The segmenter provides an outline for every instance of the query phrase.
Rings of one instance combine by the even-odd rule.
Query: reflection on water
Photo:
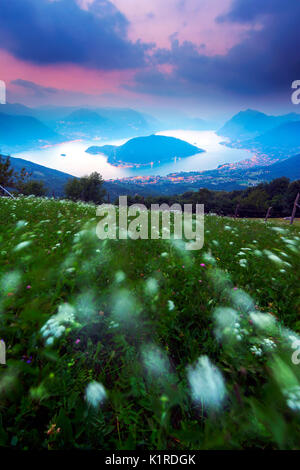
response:
[[[177,158],[170,162],[161,165],[155,164],[151,167],[144,167],[132,169],[118,168],[107,163],[107,157],[100,155],[90,155],[84,151],[90,146],[107,144],[118,145],[125,143],[127,139],[104,142],[82,141],[73,141],[51,146],[41,149],[28,151],[13,155],[33,162],[77,176],[91,173],[93,171],[98,171],[105,179],[126,177],[140,175],[166,175],[174,172],[203,170],[214,169],[220,164],[236,162],[250,157],[249,152],[245,150],[228,148],[220,144],[224,139],[216,135],[214,131],[195,131],[172,130],[160,132],[157,134],[178,138],[184,140],[205,150],[206,152],[182,159]]]

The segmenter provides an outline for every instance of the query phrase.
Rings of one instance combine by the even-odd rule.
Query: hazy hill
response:
[[[269,131],[274,128],[288,122],[296,121],[300,121],[300,114],[292,113],[281,116],[270,116],[258,111],[248,109],[247,111],[241,111],[228,121],[226,123],[217,133],[221,136],[227,137],[232,141],[242,141],[254,138]]]
[[[74,111],[63,120],[67,125],[76,127],[79,129],[89,133],[94,132],[98,132],[103,129],[108,129],[112,127],[113,123],[107,118],[100,115],[96,112],[91,110],[82,108]]]
[[[30,116],[16,115],[12,115],[0,113],[0,149],[3,150],[15,148],[23,148],[37,144],[58,142],[63,140],[62,137],[44,124],[35,118]]]
[[[97,108],[97,112],[111,121],[118,125],[122,128],[129,128],[137,130],[148,129],[154,129],[158,128],[160,124],[153,116],[128,108]]]
[[[174,115],[167,118],[162,119],[162,125],[161,123],[162,130],[169,129],[176,129],[187,130],[194,131],[192,130],[200,131],[204,131],[217,129],[218,127],[216,123],[199,118],[191,118],[181,113],[174,113]]]
[[[30,116],[40,121],[52,130],[68,139],[78,138],[116,138],[133,137],[162,130],[162,124],[156,119],[150,115],[128,108],[104,108],[86,106],[82,107],[70,106],[58,106],[50,105],[32,108],[16,103],[8,103],[1,106],[0,112],[7,115],[24,116]]]
[[[300,152],[300,120],[295,122],[288,122],[277,127],[253,139],[247,140],[242,143],[242,147],[270,154],[275,154],[280,157],[295,154]]]
[[[87,109],[78,109],[80,110],[73,111],[70,115],[65,118],[66,121],[72,122],[78,124],[84,123],[88,124],[97,125],[101,125],[105,124],[105,125],[109,122],[108,119],[104,118],[94,111]]]
[[[152,162],[158,162],[169,161],[175,157],[186,157],[194,155],[205,151],[186,142],[176,138],[163,136],[152,135],[150,136],[133,138],[121,146],[112,146],[108,145],[97,147],[91,147],[86,150],[88,153],[95,154],[103,153],[108,156],[108,161],[112,164],[124,163],[141,164],[149,164]]]
[[[130,109],[108,108],[82,108],[73,110],[71,113],[51,123],[55,130],[69,138],[93,138],[104,139],[121,138],[135,136],[158,130],[158,125],[155,119],[151,117]]]
[[[1,112],[2,113],[12,115],[17,115],[26,116],[37,117],[35,112],[34,109],[28,107],[24,105],[16,103],[6,103],[6,104],[0,106]]]
[[[28,173],[32,173],[30,179],[39,180],[43,181],[48,190],[48,193],[51,197],[54,193],[56,197],[59,196],[63,196],[64,192],[64,186],[69,178],[73,177],[66,173],[56,170],[25,160],[18,158],[10,157],[11,165],[15,171],[19,172],[24,167]]]
[[[284,176],[289,178],[292,180],[296,180],[300,179],[300,154],[299,154],[284,160],[263,168],[266,179],[270,180]]]

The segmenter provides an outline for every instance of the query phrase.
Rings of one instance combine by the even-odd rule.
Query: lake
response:
[[[104,179],[112,179],[131,176],[144,175],[159,175],[164,176],[170,173],[185,171],[197,171],[214,169],[221,164],[235,162],[250,158],[252,154],[249,151],[241,149],[232,149],[220,144],[225,139],[220,137],[213,131],[201,131],[169,130],[156,133],[162,135],[179,138],[206,151],[205,153],[197,154],[191,157],[180,159],[175,159],[170,162],[162,164],[154,164],[153,167],[129,168],[119,168],[107,163],[107,157],[100,155],[90,155],[84,151],[90,146],[107,144],[116,145],[121,145],[129,139],[102,141],[72,141],[46,147],[47,148],[28,150],[11,156],[20,158],[71,174],[75,176],[81,176],[96,171],[100,173]]]

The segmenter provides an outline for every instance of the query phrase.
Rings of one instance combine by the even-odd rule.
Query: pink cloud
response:
[[[234,45],[242,39],[250,28],[250,26],[235,24],[219,24],[214,21],[218,16],[227,12],[233,0],[151,0],[151,2],[143,2],[135,0],[111,0],[114,5],[127,17],[130,22],[129,35],[130,39],[134,40],[141,39],[146,42],[154,42],[160,47],[170,47],[170,36],[177,32],[179,42],[190,41],[201,47],[205,43],[205,49],[201,49],[206,55],[224,54]]]
[[[119,93],[121,85],[131,80],[136,70],[128,71],[103,71],[92,69],[86,69],[80,66],[70,65],[41,66],[16,59],[8,53],[0,49],[0,60],[1,80],[4,80],[12,94],[16,94],[21,99],[23,94],[25,98],[28,91],[24,90],[16,85],[11,85],[10,82],[16,79],[20,79],[34,82],[44,87],[49,87],[76,93],[76,92],[85,94],[98,96],[102,94]]]

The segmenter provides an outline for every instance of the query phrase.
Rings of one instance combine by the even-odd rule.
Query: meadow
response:
[[[147,449],[300,449],[300,342],[300,243],[299,226],[287,226],[276,222],[205,215],[205,242],[202,251],[186,251],[181,240],[99,240],[96,236],[96,209],[95,205],[45,198],[21,197],[16,199],[0,198],[0,337],[6,344],[7,365],[0,366],[0,446],[21,449]]]

